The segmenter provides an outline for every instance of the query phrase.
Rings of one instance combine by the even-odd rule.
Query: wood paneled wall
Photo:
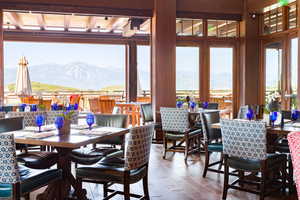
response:
[[[137,72],[138,74],[137,67],[137,46],[136,42],[132,41],[130,41],[126,46],[126,89],[127,93],[126,98],[128,102],[135,102],[137,98]]]

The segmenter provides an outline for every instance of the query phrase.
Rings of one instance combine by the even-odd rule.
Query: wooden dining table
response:
[[[57,168],[62,169],[63,177],[59,184],[50,184],[47,188],[43,193],[38,195],[38,199],[54,199],[58,192],[59,192],[60,199],[65,199],[70,195],[71,185],[74,189],[74,195],[79,199],[83,200],[87,199],[85,190],[83,190],[80,184],[76,179],[71,172],[71,154],[72,150],[91,144],[97,143],[104,139],[124,135],[130,131],[128,129],[108,127],[95,127],[90,131],[87,127],[80,126],[76,127],[72,127],[70,135],[59,135],[56,129],[44,131],[45,135],[51,135],[46,137],[39,136],[33,138],[34,134],[43,135],[43,130],[41,134],[36,132],[38,131],[31,128],[13,132],[15,137],[15,142],[20,144],[24,144],[45,146],[49,146],[55,148],[58,153],[59,160],[58,158]],[[48,134],[52,131],[53,135]]]

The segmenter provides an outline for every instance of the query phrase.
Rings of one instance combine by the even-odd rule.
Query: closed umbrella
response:
[[[22,56],[19,63],[19,67],[17,72],[17,76],[15,90],[15,94],[18,96],[22,97],[31,96],[32,92],[32,90],[30,78],[28,68],[28,62],[24,56]]]

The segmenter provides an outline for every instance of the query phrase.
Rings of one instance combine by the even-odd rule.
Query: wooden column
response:
[[[126,86],[127,96],[126,98],[127,102],[135,102],[137,98],[137,45],[135,41],[129,41],[129,42],[126,46],[126,70]]]
[[[259,18],[257,15],[254,19],[248,11],[247,2],[248,1],[244,0],[244,8],[243,19],[240,25],[240,34],[241,38],[240,47],[240,57],[241,55],[240,64],[240,93],[239,97],[240,97],[239,101],[241,105],[252,104],[262,104],[260,97],[260,90],[261,84],[260,75],[259,50],[259,42],[258,38],[259,34]]]
[[[297,0],[297,18],[298,34],[297,32],[298,36],[298,79],[297,96],[297,105],[298,107],[296,108],[300,109],[300,25],[299,27],[300,23],[300,0]]]
[[[3,12],[1,8],[0,13],[0,25],[1,23],[0,30],[0,106],[3,102],[4,104],[4,57],[3,38],[3,25],[2,27],[3,21]]]
[[[166,106],[167,107],[175,107],[176,103],[176,0],[154,0],[154,5],[152,23],[151,46],[152,44],[152,65],[151,69],[152,73],[152,100],[153,108],[154,112],[159,111],[160,107]],[[155,120],[158,120],[157,116],[155,114]]]

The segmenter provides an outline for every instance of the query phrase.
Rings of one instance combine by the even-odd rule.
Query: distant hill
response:
[[[56,91],[74,91],[78,90],[78,89],[67,87],[55,85],[41,83],[39,82],[32,82],[32,90],[35,91],[47,91],[51,92]],[[9,91],[12,92],[15,90],[15,84],[9,84],[8,87]]]
[[[118,86],[108,86],[101,89],[101,90],[106,91],[121,91],[125,89],[125,87],[120,85],[116,85]]]

